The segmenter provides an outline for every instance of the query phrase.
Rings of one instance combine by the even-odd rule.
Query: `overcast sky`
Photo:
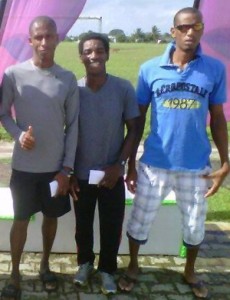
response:
[[[194,0],[87,0],[80,17],[102,17],[102,33],[108,33],[113,29],[122,29],[127,36],[135,32],[137,28],[141,28],[145,32],[150,32],[152,27],[155,25],[161,30],[161,33],[169,32],[171,27],[174,14],[180,9],[184,7],[193,5]],[[67,35],[79,35],[80,33],[87,32],[90,30],[95,31],[99,31],[99,20],[92,20],[78,19]]]

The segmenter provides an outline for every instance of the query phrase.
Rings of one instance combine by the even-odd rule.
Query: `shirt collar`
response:
[[[171,52],[175,50],[176,46],[175,41],[170,43],[169,44],[166,49],[161,58],[160,63],[160,67],[168,66],[172,65],[170,56]],[[200,57],[202,55],[202,51],[200,43],[197,47],[195,55],[197,56],[195,57]]]

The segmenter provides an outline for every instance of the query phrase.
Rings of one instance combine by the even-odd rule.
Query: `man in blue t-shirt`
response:
[[[139,164],[138,179],[136,184],[135,152],[129,162],[129,170],[127,180],[129,190],[136,193],[134,205],[127,229],[130,247],[130,261],[127,272],[119,279],[119,285],[122,290],[129,291],[133,288],[138,275],[138,264],[137,257],[140,245],[147,242],[148,234],[162,200],[171,190],[175,191],[177,203],[182,213],[183,227],[183,238],[184,244],[187,248],[187,258],[184,273],[184,279],[191,287],[193,292],[197,297],[206,298],[208,294],[208,290],[203,283],[196,277],[194,267],[199,248],[204,238],[207,206],[207,198],[215,193],[229,172],[228,143],[226,122],[223,111],[223,104],[226,100],[226,77],[224,65],[219,61],[202,53],[200,46],[200,39],[203,33],[204,26],[201,13],[194,8],[189,7],[181,10],[174,16],[174,27],[170,30],[175,41],[170,44],[162,56],[150,60],[143,64],[140,69],[137,91],[137,95],[141,116],[141,121],[139,127],[139,143],[143,132],[146,114],[151,103],[151,129],[144,146],[144,152]],[[219,170],[212,172],[209,159],[211,148],[206,131],[206,123],[208,112],[210,113],[210,124],[212,136],[219,152],[221,166]]]

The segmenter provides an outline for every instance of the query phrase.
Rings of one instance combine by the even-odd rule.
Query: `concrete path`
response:
[[[22,300],[56,299],[65,300],[105,300],[107,299],[126,300],[189,300],[196,299],[191,292],[190,288],[183,282],[182,275],[184,263],[185,259],[180,257],[159,255],[155,256],[139,256],[140,268],[141,266],[139,280],[133,291],[128,294],[120,292],[113,296],[106,296],[101,293],[100,288],[100,281],[97,273],[91,278],[89,286],[83,289],[75,287],[72,280],[77,268],[76,265],[76,254],[52,254],[51,261],[51,268],[57,273],[59,280],[59,291],[50,295],[43,291],[42,285],[38,276],[39,265],[41,253],[24,253],[21,266],[22,274]],[[208,223],[206,237],[201,249],[197,263],[197,270],[201,278],[208,283],[213,296],[212,299],[221,300],[226,300],[230,299],[230,224],[226,223]],[[11,266],[9,253],[0,253],[0,291],[6,283],[10,273]],[[117,280],[128,263],[128,256],[118,256],[119,269],[116,275]]]

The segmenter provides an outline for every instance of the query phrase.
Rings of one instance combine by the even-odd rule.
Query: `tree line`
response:
[[[134,32],[134,33],[129,36],[125,34],[123,30],[119,29],[115,29],[111,30],[108,34],[105,34],[110,38],[111,42],[127,43],[128,42],[143,42],[150,43],[148,42],[158,43],[162,42],[163,43],[167,43],[172,40],[171,34],[167,33],[162,34],[159,28],[155,25],[151,28],[151,32],[144,32],[141,28],[137,28]],[[84,33],[83,33],[78,36],[68,36],[67,35],[66,40],[74,40],[76,41],[80,39]]]

